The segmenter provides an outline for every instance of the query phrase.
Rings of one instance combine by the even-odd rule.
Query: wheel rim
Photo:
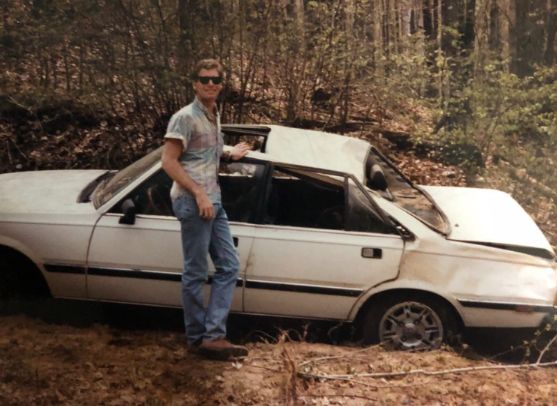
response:
[[[379,337],[382,344],[398,349],[405,350],[423,350],[439,348],[443,340],[444,334],[443,324],[437,313],[427,306],[418,302],[404,302],[395,305],[388,309],[383,316],[380,322],[379,329]]]

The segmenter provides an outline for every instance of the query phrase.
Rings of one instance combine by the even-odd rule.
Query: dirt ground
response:
[[[252,321],[243,321],[244,325],[234,331],[237,341],[245,342],[251,353],[241,362],[209,361],[187,352],[181,330],[179,312],[152,314],[135,312],[135,320],[125,316],[126,310],[114,318],[92,316],[90,308],[50,301],[38,305],[39,310],[11,308],[0,312],[0,405],[257,405],[454,405],[465,404],[476,405],[551,405],[557,403],[557,370],[554,366],[524,368],[525,358],[502,362],[490,360],[470,350],[460,354],[450,349],[418,353],[389,352],[377,346],[365,348],[353,345],[331,345],[326,338],[319,343],[292,339],[306,333],[275,333],[267,328],[253,334],[260,327]],[[542,362],[554,362],[556,353],[551,350],[544,354]],[[232,318],[231,324],[243,324]],[[144,322],[149,318],[155,319],[153,323]],[[428,375],[437,370],[439,375]]]

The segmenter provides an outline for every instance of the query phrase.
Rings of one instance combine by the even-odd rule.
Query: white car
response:
[[[379,340],[399,349],[436,348],[452,334],[466,327],[536,328],[554,311],[557,283],[555,251],[533,221],[510,195],[495,190],[413,185],[397,168],[366,141],[327,133],[276,126],[223,126],[222,130],[233,143],[239,137],[255,137],[260,148],[238,162],[222,163],[219,179],[241,265],[232,311],[241,313],[356,322],[361,326],[365,343]],[[89,170],[64,170],[0,174],[0,295],[47,292],[54,297],[175,307],[181,306],[180,286],[182,263],[179,223],[172,214],[169,193],[171,181],[161,169],[160,148],[121,171]]]

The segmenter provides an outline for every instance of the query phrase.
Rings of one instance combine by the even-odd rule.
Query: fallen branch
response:
[[[540,353],[540,354],[536,361],[536,364],[540,364],[543,357],[548,350],[556,340],[557,339],[557,335],[556,333],[553,337],[543,349]]]
[[[362,373],[335,375],[315,374],[299,372],[297,373],[298,377],[305,379],[330,380],[350,380],[354,378],[388,378],[410,376],[416,375],[435,376],[450,374],[454,374],[490,370],[520,369],[535,368],[557,366],[557,361],[551,361],[553,362],[540,363],[540,362],[516,365],[496,365],[473,367],[458,368],[436,371],[430,371],[421,369],[408,371],[392,372]]]
[[[35,110],[23,104],[18,101],[13,97],[12,96],[8,96],[7,98],[9,102],[25,111],[30,114],[33,115],[37,114],[36,113]]]
[[[302,395],[298,397],[301,398],[327,398],[338,397],[355,398],[368,400],[370,401],[377,402],[378,400],[377,398],[373,398],[361,395],[353,394],[318,394],[312,395],[314,394],[310,394],[306,395]]]
[[[353,379],[338,379],[345,381],[358,384],[372,389],[380,389],[401,388],[422,386],[430,382],[425,382],[407,383],[387,384],[383,385],[379,385],[371,384],[368,382],[358,380],[351,378]]]
[[[380,345],[374,345],[357,350],[349,354],[341,355],[329,356],[325,356],[317,358],[315,358],[305,361],[298,365],[298,368],[310,364],[314,364],[318,362],[330,360],[335,359],[350,358],[354,358],[354,353],[358,353],[365,352],[371,349],[373,349],[379,346]]]
[[[9,136],[7,138],[6,136],[7,143],[11,143],[13,146],[26,161],[29,161],[29,159],[27,156],[21,149],[13,139]],[[9,152],[10,150],[9,145],[7,145],[7,148]]]
[[[280,373],[281,371],[280,369],[276,369],[268,367],[261,365],[245,364],[244,367],[249,368],[249,367],[254,368],[258,368],[268,370],[274,373]]]

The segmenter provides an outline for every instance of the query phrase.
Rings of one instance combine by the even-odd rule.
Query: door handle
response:
[[[381,259],[382,257],[382,249],[377,248],[363,247],[361,251],[361,256],[364,258]]]
[[[238,247],[239,240],[238,237],[233,237],[233,242],[235,247]]]

